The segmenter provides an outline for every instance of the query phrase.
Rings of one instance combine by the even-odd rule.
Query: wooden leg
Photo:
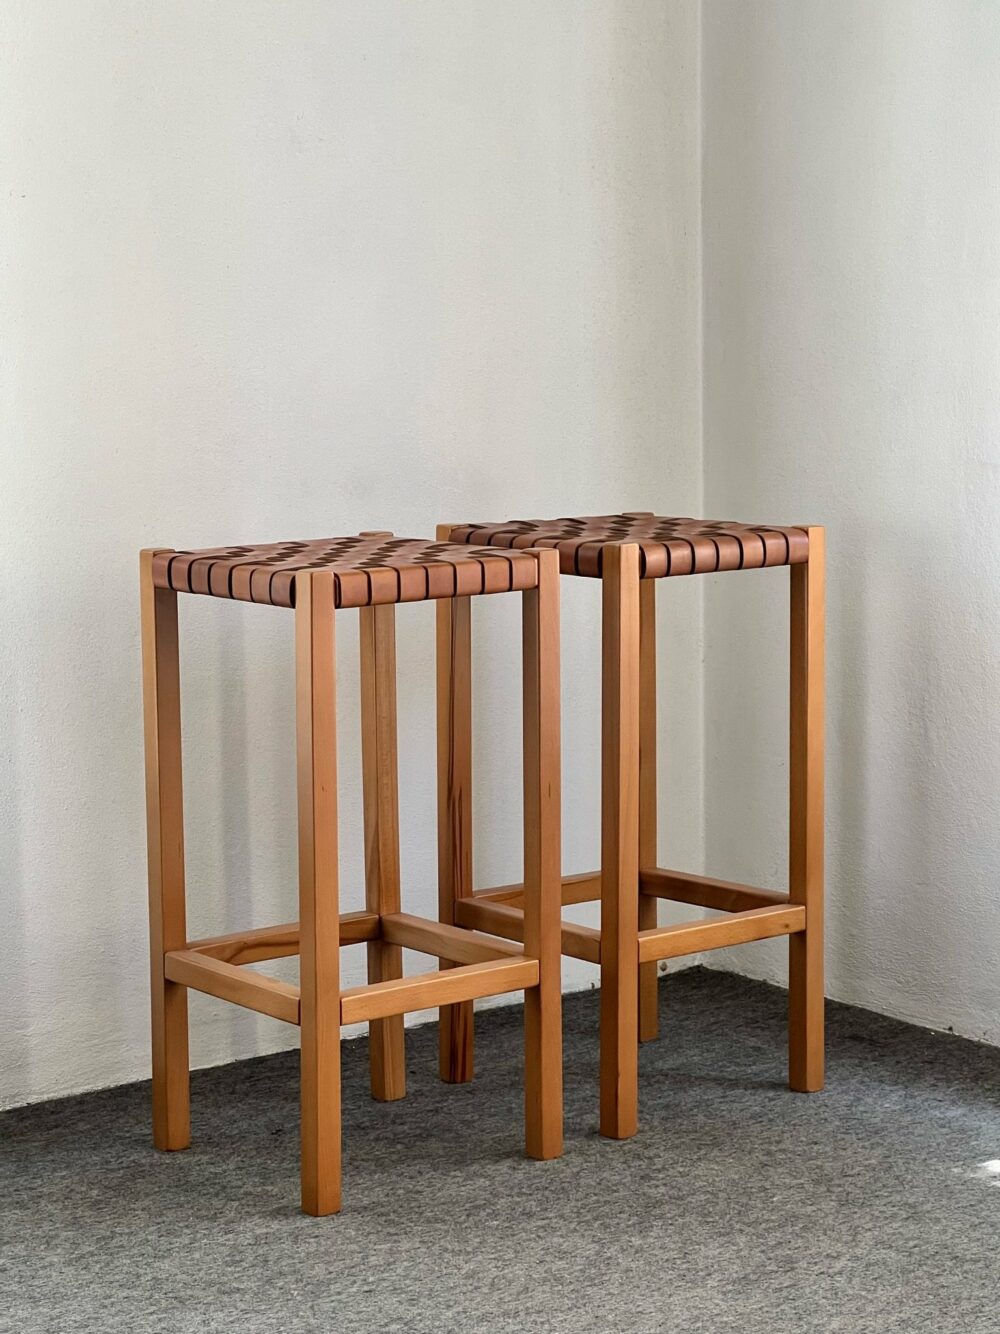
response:
[[[643,870],[657,868],[657,710],[655,580],[641,580],[639,591],[639,864]],[[642,1043],[658,1037],[658,965],[655,961],[639,965],[639,1039]],[[654,896],[639,894],[638,924],[640,931],[658,926],[657,900]]]
[[[790,821],[789,894],[791,902],[806,905],[806,931],[789,937],[789,1087],[807,1093],[824,1087],[823,889],[824,885],[824,624],[825,534],[823,528],[809,528],[809,563],[791,566]]]
[[[530,1158],[551,1159],[561,1155],[563,1142],[562,1044],[561,1035],[561,852],[559,622],[559,561],[556,551],[538,552],[539,587],[523,594],[524,863],[524,953],[539,960],[539,984],[525,992],[525,1060],[526,1150]]]
[[[323,571],[295,576],[297,763],[299,841],[302,1207],[305,1213],[319,1216],[339,1212],[341,1204],[340,1007],[334,607],[333,574]]]
[[[472,894],[472,831],[471,808],[472,786],[471,742],[472,719],[471,700],[471,607],[469,597],[439,600],[437,606],[438,849],[439,885],[439,920],[450,925],[454,924],[454,901]],[[473,1078],[473,1007],[471,1001],[443,1006],[440,1010],[439,1039],[439,1067],[442,1080],[453,1083],[467,1082]]]
[[[188,1015],[186,987],[165,979],[164,952],[186,947],[186,928],[177,593],[153,587],[152,575],[153,550],[142,551],[140,565],[147,824],[151,991],[153,1138],[157,1149],[182,1150],[190,1145]]]
[[[639,547],[634,544],[605,547],[603,559],[602,812],[600,1130],[604,1136],[621,1139],[637,1131],[638,947],[639,597]]]
[[[360,609],[362,763],[364,800],[366,907],[381,916],[401,912],[399,849],[397,735],[396,716],[395,607],[388,605]],[[385,1102],[405,1096],[405,1064],[403,1015],[396,1015],[369,1023],[370,1076],[372,1097]],[[374,983],[402,977],[402,948],[379,938],[367,944],[368,982]]]

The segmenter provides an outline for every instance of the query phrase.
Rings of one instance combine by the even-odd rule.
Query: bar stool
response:
[[[154,1143],[163,1150],[185,1149],[190,1143],[187,991],[190,987],[301,1027],[301,1166],[303,1210],[312,1215],[334,1214],[341,1206],[340,1026],[369,1021],[372,1095],[381,1100],[404,1095],[403,1014],[439,1006],[443,1031],[463,1033],[475,998],[525,990],[525,1151],[535,1159],[555,1158],[563,1150],[560,988],[559,559],[553,552],[494,551],[367,533],[346,538],[192,551],[147,550],[140,554],[151,953]],[[524,943],[517,945],[453,924],[403,914],[400,901],[396,728],[394,605],[435,599],[440,638],[461,637],[473,596],[510,592],[522,593],[524,708]],[[179,591],[294,609],[299,851],[299,922],[195,941],[186,938],[177,602]],[[339,912],[335,700],[335,612],[358,607],[361,626],[361,704],[367,909]],[[467,860],[461,794],[444,778],[438,820],[441,879],[448,884]],[[369,985],[340,990],[339,947],[366,941]],[[297,987],[247,970],[242,965],[298,954],[301,984]],[[439,698],[441,749],[460,753],[470,741],[453,730],[461,710],[448,695]],[[403,946],[438,956],[440,971],[403,978],[401,963]]]
[[[600,1129],[609,1138],[627,1138],[637,1131],[637,1042],[657,1036],[657,961],[780,935],[789,936],[789,1084],[794,1091],[819,1091],[824,1077],[823,931],[823,743],[824,530],[820,527],[771,527],[633,514],[441,526],[438,539],[495,549],[555,548],[563,575],[601,579],[603,607],[602,766],[602,865],[600,871],[562,879],[563,904],[601,899],[600,931],[563,921],[562,952],[601,965]],[[777,566],[790,566],[790,619],[789,888],[784,894],[657,866],[655,581],[662,578]],[[515,941],[524,937],[524,898],[520,884],[475,892],[468,873],[453,884],[454,902],[443,905],[442,918]],[[725,918],[658,927],[656,902],[662,898],[722,912]],[[462,639],[439,662],[441,692],[466,675],[470,645]],[[445,761],[459,771],[469,762],[464,753],[451,753]],[[454,1064],[461,1064],[465,1034],[455,1039]]]

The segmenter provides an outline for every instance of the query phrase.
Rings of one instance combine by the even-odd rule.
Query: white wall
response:
[[[138,547],[329,535],[377,526],[423,535],[438,521],[660,506],[686,513],[700,508],[697,3],[398,0],[137,4],[116,0],[12,0],[0,16],[0,151],[4,164],[0,380],[3,450],[0,670],[0,1106],[144,1076],[148,1070],[144,862],[136,558]],[[191,934],[295,916],[290,619],[277,612],[190,598],[182,607]],[[514,707],[516,600],[499,598],[478,610],[484,632],[477,666],[478,868],[483,881],[516,876],[519,803]],[[432,613],[409,607],[400,613],[404,892],[414,911],[434,910]],[[565,589],[566,869],[597,864],[597,587]],[[698,602],[693,585],[672,596],[662,643],[673,687],[663,746],[687,761],[669,785],[669,858],[697,866],[700,854]],[[288,1044],[290,1029],[199,997],[192,998],[194,1063],[208,1064]],[[361,903],[354,618],[342,663],[344,902]]]
[[[0,1106],[145,1075],[147,1065],[144,866],[135,553],[142,544],[192,545],[383,527],[420,535],[441,519],[635,508],[829,525],[829,976],[832,995],[1000,1043],[997,647],[1000,222],[1000,12],[992,4],[945,0],[704,0],[700,78],[698,0],[573,3],[129,4],[19,2],[0,14],[0,237],[0,414],[2,418],[0,704]],[[700,868],[719,874],[779,884],[785,879],[786,573],[676,583],[661,590],[665,861]],[[295,915],[290,624],[280,613],[189,598],[183,605],[189,871],[193,935]],[[517,874],[516,606],[500,598],[477,609],[477,870],[483,883]],[[597,864],[597,588],[564,585],[566,869]],[[426,607],[400,611],[404,871],[408,905],[433,912],[431,617]],[[211,1063],[287,1044],[285,1027],[194,997],[194,1063]],[[361,901],[354,618],[342,658],[344,901]],[[757,945],[713,961],[780,979],[782,948]],[[706,708],[697,676],[702,595],[706,612]],[[588,984],[592,974],[567,962],[567,985]]]
[[[706,0],[703,9],[705,507],[718,516],[828,524],[829,761],[828,765],[829,994],[927,1024],[1000,1043],[1000,695],[1000,335],[1000,6],[968,0],[767,0]],[[765,574],[721,578],[706,590],[706,856],[709,872],[780,885],[785,877],[786,574]],[[740,951],[736,966],[767,977],[782,977],[782,949],[759,945]]]

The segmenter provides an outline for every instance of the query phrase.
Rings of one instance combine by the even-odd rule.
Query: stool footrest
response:
[[[657,868],[640,871],[640,891],[648,896],[705,907],[728,914],[723,921],[697,921],[639,931],[639,963],[646,963],[805,930],[805,908],[790,902],[787,895],[746,885]],[[517,941],[524,940],[523,885],[511,885],[478,892],[454,902],[455,920],[464,927]],[[561,953],[597,964],[601,963],[601,931],[563,921]],[[563,904],[589,901],[600,896],[600,872],[563,878]]]
[[[431,954],[461,966],[352,988],[340,993],[341,1023],[371,1020],[536,986],[539,978],[538,960],[525,958],[522,947],[488,935],[402,913],[385,915],[363,912],[341,917],[341,945],[374,939]],[[293,923],[194,942],[185,949],[165,953],[165,975],[168,980],[293,1024],[300,1023],[300,988],[245,969],[244,965],[263,959],[289,956],[299,953],[299,924]]]
[[[341,1022],[345,1024],[382,1018],[428,1008],[432,1008],[537,986],[539,978],[538,960],[522,958],[500,959],[353,988],[341,993]]]
[[[738,883],[658,868],[639,870],[640,891],[650,896],[666,900],[685,903],[725,912],[739,912],[762,907],[785,905],[789,903],[788,895]]]
[[[517,941],[524,940],[524,913],[522,907],[504,903],[480,900],[477,896],[455,899],[454,910],[456,920],[461,926]],[[599,930],[563,921],[562,926],[561,953],[596,964],[600,962],[601,940]]]
[[[299,954],[299,924],[294,922],[281,925],[248,930],[187,943],[187,951],[239,965]],[[378,913],[359,911],[340,915],[340,946],[377,939],[380,933],[380,921]]]
[[[601,871],[596,871],[562,877],[561,902],[563,906],[599,900],[601,896]],[[523,882],[504,886],[475,891],[472,897],[478,901],[498,903],[523,909],[524,889]]]
[[[651,929],[639,932],[639,963],[645,963],[803,931],[806,926],[806,911],[804,905],[773,905],[733,914],[721,920],[687,923]]]
[[[164,957],[164,973],[168,980],[296,1025],[300,1023],[300,990],[296,986],[249,971],[236,964],[212,957],[196,950],[168,951]]]
[[[382,915],[382,938],[391,944],[420,951],[457,964],[471,964],[506,958],[524,959],[524,951],[518,945],[470,930],[404,913]]]

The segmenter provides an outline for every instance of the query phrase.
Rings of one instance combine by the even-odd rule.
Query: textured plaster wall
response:
[[[705,508],[716,515],[829,525],[828,967],[830,995],[937,1027],[1000,1043],[1000,669],[1000,249],[1000,6],[968,0],[898,0],[874,5],[855,0],[707,0],[703,7],[704,427]],[[761,573],[706,585],[706,859],[709,872],[764,883],[785,883],[786,575]],[[784,977],[784,949],[769,943],[732,953],[725,964],[775,980]]]
[[[179,4],[57,3],[12,3],[0,17],[0,128],[6,188],[0,201],[1,606],[0,636],[0,1106],[138,1077],[147,1071],[144,863],[135,550],[144,543],[190,545],[384,527],[420,535],[440,520],[642,507],[829,526],[829,978],[831,995],[1000,1042],[1000,896],[997,892],[998,433],[1000,10],[971,0],[557,3]],[[765,884],[785,880],[786,574],[759,572],[661,589],[663,861]],[[295,874],[290,621],[278,612],[190,600],[182,609],[191,934],[293,917]],[[476,609],[476,868],[481,883],[518,874],[517,606],[500,598]],[[585,870],[598,860],[598,590],[566,584],[564,591],[565,869]],[[407,906],[434,911],[432,616],[413,607],[399,613],[403,865]],[[351,621],[341,631],[343,901],[360,903],[356,633]],[[288,1029],[194,997],[193,1062],[207,1064],[287,1045]],[[759,944],[712,960],[780,980],[782,948]],[[589,985],[592,971],[566,961],[566,986]],[[347,953],[347,980],[360,980],[360,952]]]
[[[145,891],[136,552],[144,544],[187,546],[384,528],[420,536],[440,521],[664,505],[688,513],[700,507],[698,24],[697,4],[401,1],[135,5],[116,0],[13,2],[0,13],[0,236],[0,408],[3,460],[0,494],[0,1106],[145,1076],[148,1069]],[[291,619],[277,611],[190,599],[181,607],[191,935],[295,918]],[[476,609],[476,866],[482,884],[512,879],[520,868],[518,606],[498,598]],[[411,606],[399,614],[403,896],[411,911],[434,912],[432,612]],[[599,595],[593,587],[564,590],[566,870],[598,863]],[[670,857],[700,863],[699,602],[693,587],[672,598],[663,629],[664,669],[676,682],[662,725],[664,750],[686,758],[668,788]],[[341,628],[343,902],[362,900],[355,621]],[[192,1060],[206,1065],[289,1044],[293,1032],[271,1020],[193,997]],[[593,973],[567,962],[566,986],[589,985]],[[363,951],[347,951],[347,984],[360,980]]]

